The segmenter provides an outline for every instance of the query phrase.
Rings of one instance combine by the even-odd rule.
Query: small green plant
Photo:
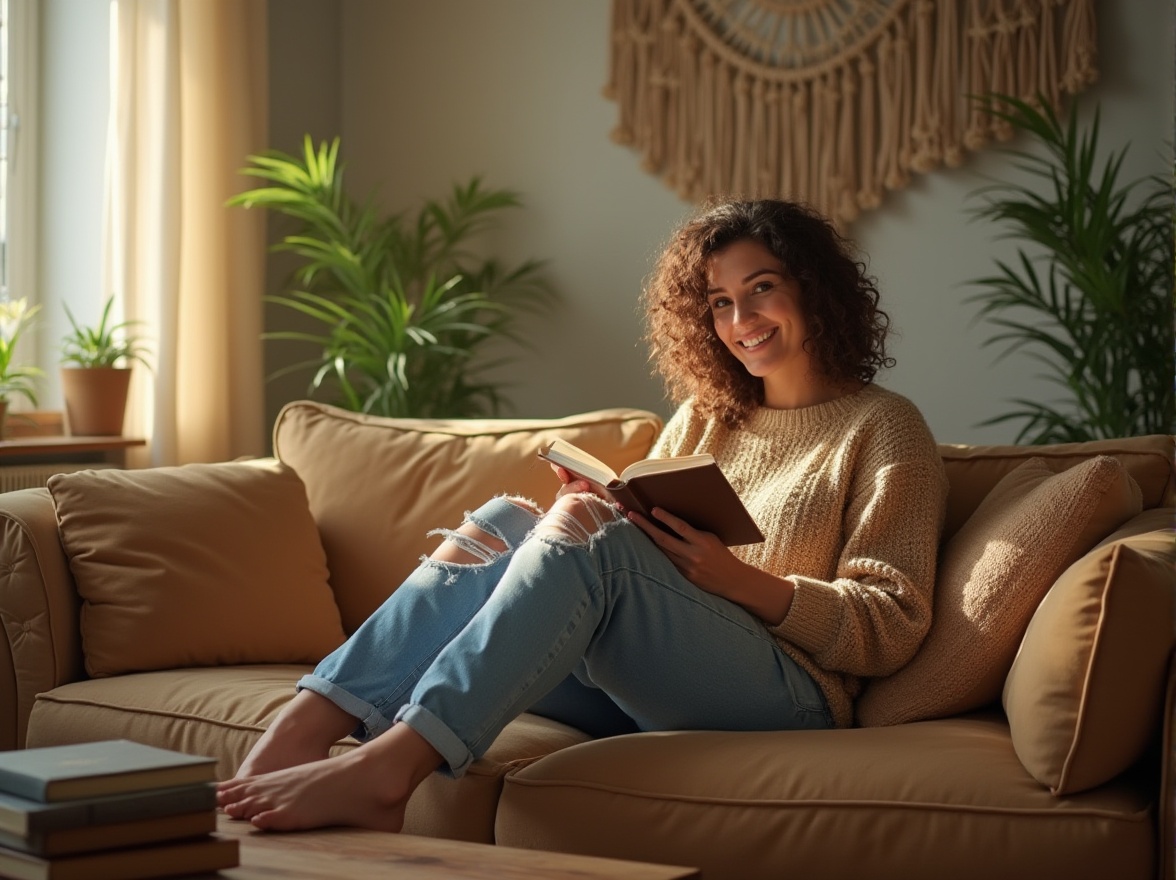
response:
[[[116,323],[111,323],[111,311],[114,300],[111,296],[106,300],[98,324],[94,326],[80,325],[66,304],[64,307],[72,329],[62,340],[62,363],[84,368],[102,368],[128,366],[137,361],[150,369],[150,365],[146,358],[146,350],[139,336],[130,329],[140,322],[130,320]]]
[[[1098,164],[1099,113],[1087,131],[1080,131],[1073,105],[1064,125],[1043,99],[1038,106],[1008,96],[992,95],[987,102],[991,112],[1029,134],[1045,148],[1043,156],[1009,149],[1019,167],[1045,186],[1000,183],[977,191],[985,199],[974,215],[1006,226],[1003,236],[1034,247],[1036,255],[1019,246],[1016,263],[997,262],[998,273],[971,282],[983,289],[969,299],[982,303],[980,313],[1003,330],[987,342],[1005,345],[1002,355],[1024,347],[1047,368],[1045,376],[1065,389],[1069,399],[1057,405],[1017,398],[1018,409],[985,421],[983,425],[1024,419],[1016,442],[1055,443],[1171,432],[1174,420],[1173,374],[1173,243],[1172,182],[1156,175],[1121,185],[1118,178],[1127,147]]]
[[[243,173],[267,180],[270,185],[246,191],[229,200],[228,205],[268,208],[298,220],[300,228],[273,246],[275,250],[290,252],[303,259],[286,292],[266,299],[314,319],[323,328],[318,332],[287,330],[266,333],[264,338],[309,343],[315,347],[315,356],[277,371],[274,376],[312,370],[309,394],[327,393],[331,402],[352,410],[401,417],[474,417],[498,414],[504,402],[498,385],[483,378],[487,370],[509,360],[498,341],[525,344],[515,330],[518,315],[551,302],[554,294],[539,274],[540,264],[531,260],[509,270],[472,252],[471,241],[491,226],[498,212],[521,204],[513,191],[486,189],[478,178],[454,187],[447,200],[427,200],[414,216],[396,214],[381,218],[369,200],[362,208],[348,197],[343,186],[343,165],[338,161],[339,139],[315,148],[308,135],[300,158],[276,151],[253,156]],[[495,361],[484,356],[487,348],[499,356]]]
[[[23,365],[16,362],[16,350],[22,335],[31,326],[40,309],[39,305],[29,306],[25,298],[0,302],[0,402],[7,405],[13,397],[22,397],[32,406],[37,406],[36,380],[44,375],[43,371],[33,366]]]

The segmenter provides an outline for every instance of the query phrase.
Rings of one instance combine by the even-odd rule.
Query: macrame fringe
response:
[[[808,68],[773,67],[744,56],[722,40],[689,0],[613,0],[610,80],[604,92],[618,104],[619,118],[612,139],[638,150],[645,170],[662,176],[685,200],[698,201],[713,195],[778,196],[806,201],[843,225],[881,205],[885,191],[907,187],[911,172],[926,173],[943,165],[959,167],[966,153],[1012,136],[1011,127],[970,96],[1003,92],[1035,103],[1040,95],[1057,110],[1064,94],[1074,95],[1097,80],[1095,0],[895,0],[885,23],[870,41]]]

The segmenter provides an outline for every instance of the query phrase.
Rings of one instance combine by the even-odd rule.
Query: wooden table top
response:
[[[440,878],[497,878],[501,880],[555,880],[562,878],[581,880],[684,880],[702,877],[695,869],[488,845],[358,829],[336,828],[290,833],[266,833],[255,830],[247,823],[232,820],[222,814],[218,822],[218,832],[239,839],[241,866],[208,876],[231,880],[336,880],[340,878],[388,876],[401,880],[436,880]]]

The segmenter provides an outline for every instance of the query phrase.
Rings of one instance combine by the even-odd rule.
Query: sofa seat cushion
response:
[[[884,728],[750,733],[706,732],[645,733],[593,741],[548,756],[507,776],[496,822],[496,840],[503,845],[697,866],[707,879],[796,877],[836,880],[857,876],[967,880],[1009,877],[1142,879],[1154,877],[1155,830],[1149,783],[1122,779],[1082,794],[1057,799],[1028,774],[1014,754],[1005,717],[995,712]]]
[[[312,667],[296,665],[263,665],[162,671],[75,682],[38,695],[30,716],[27,747],[51,746],[106,739],[125,738],[160,747],[217,757],[219,779],[231,776],[265,728],[294,693],[295,682]],[[407,833],[492,843],[495,811],[504,774],[553,751],[588,740],[582,732],[538,716],[524,715],[509,724],[484,757],[473,764],[459,781],[436,773],[421,786],[409,806],[405,829]],[[333,747],[335,754],[357,745],[349,737]]]

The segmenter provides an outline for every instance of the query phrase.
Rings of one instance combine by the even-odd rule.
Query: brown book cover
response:
[[[46,858],[0,848],[0,876],[22,880],[138,880],[182,875],[191,876],[234,867],[239,864],[239,842],[235,839],[213,835],[200,838],[147,846],[118,849],[86,854]]]
[[[711,455],[707,454],[659,459],[646,459],[628,466],[618,475],[604,463],[567,441],[556,439],[539,450],[540,457],[567,470],[577,477],[587,480],[596,489],[626,509],[638,512],[651,521],[668,529],[651,515],[652,508],[659,507],[691,524],[694,528],[713,533],[728,546],[763,542],[764,537],[733,488]]]
[[[204,836],[216,830],[217,815],[214,809],[205,809],[200,811],[168,816],[159,816],[131,821],[50,830],[22,836],[0,831],[0,847],[46,857],[83,853]]]
[[[149,746],[127,740],[110,740],[70,745],[0,752],[0,792],[46,803],[215,781],[216,760]]]

